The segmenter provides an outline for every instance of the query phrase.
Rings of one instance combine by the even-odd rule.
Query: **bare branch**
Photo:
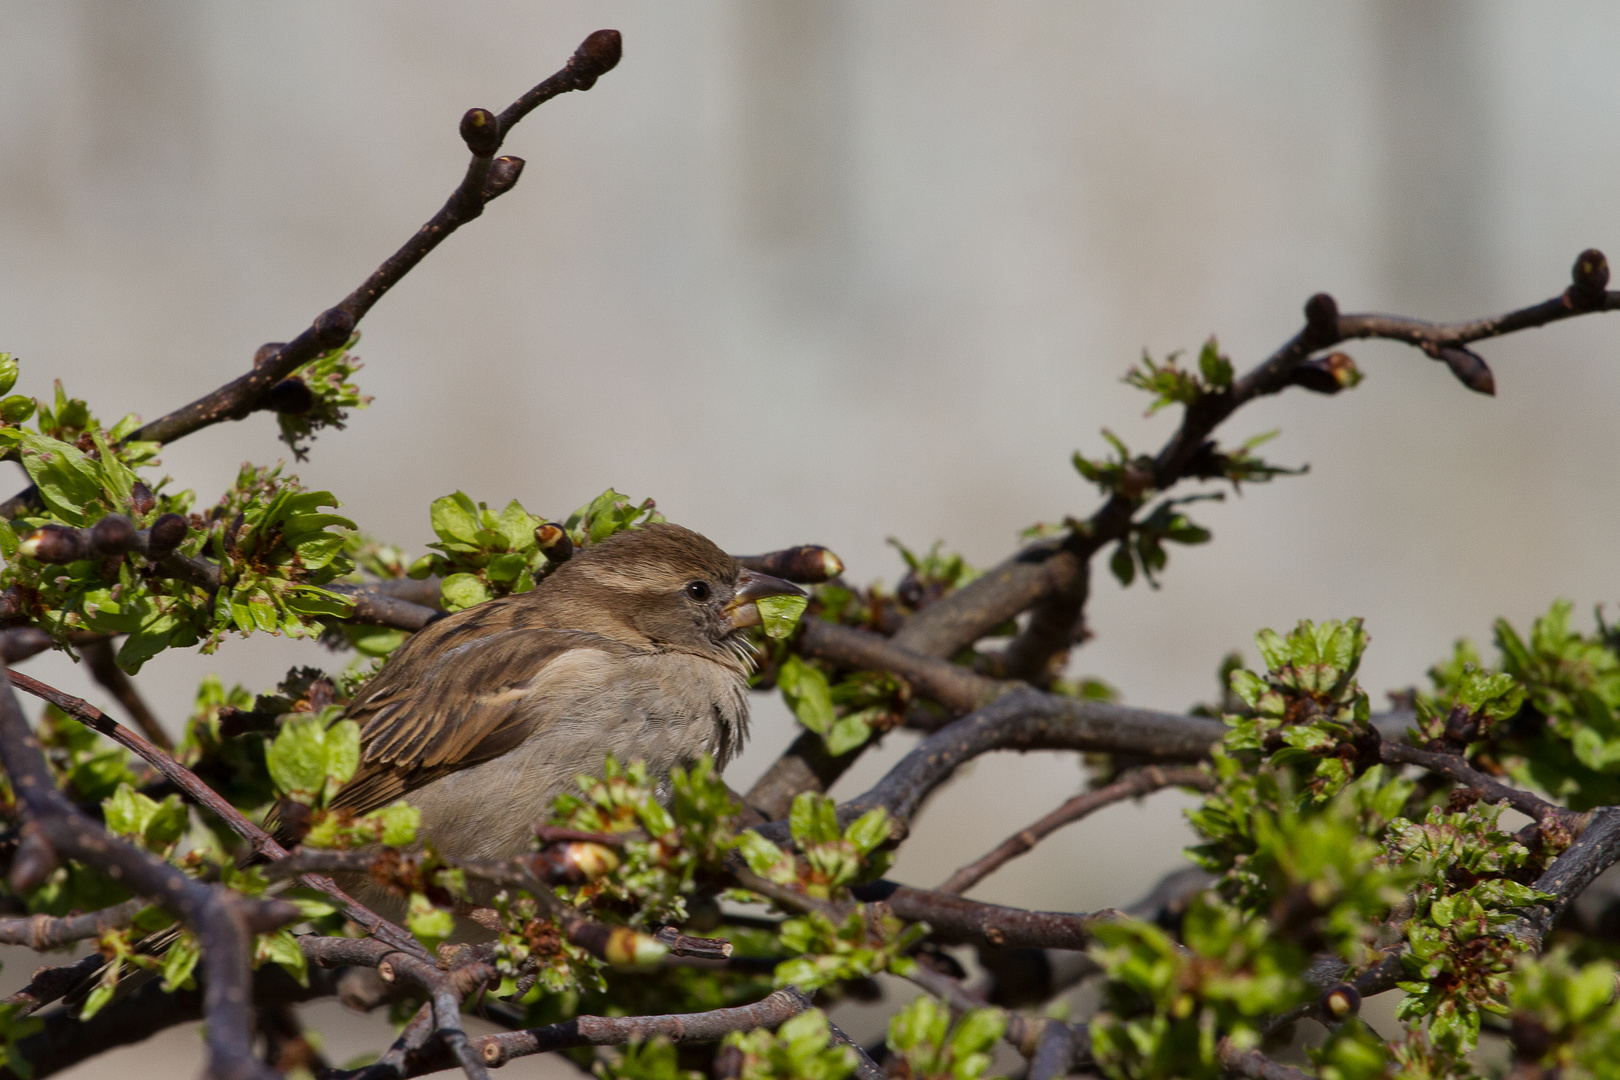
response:
[[[40,914],[27,917],[0,919],[0,943],[26,946],[37,952],[53,950],[87,938],[97,937],[106,931],[128,925],[137,913],[149,905],[144,899],[136,898],[114,906],[74,916],[56,917]]]
[[[1259,1050],[1239,1050],[1229,1039],[1222,1039],[1218,1048],[1218,1056],[1223,1069],[1230,1073],[1258,1080],[1315,1080],[1311,1074],[1297,1068],[1280,1064],[1274,1061]]]
[[[957,870],[938,889],[942,893],[960,894],[1009,861],[1033,849],[1039,841],[1065,825],[1078,820],[1103,807],[1168,787],[1195,787],[1208,792],[1213,786],[1212,778],[1199,768],[1162,769],[1157,766],[1150,766],[1126,775],[1106,786],[1079,794],[1036,822],[1010,837],[980,859]]]
[[[1090,947],[1093,926],[1120,917],[1120,912],[1108,909],[1091,914],[1036,911],[968,900],[952,894],[909,887],[884,880],[854,887],[853,895],[862,902],[883,905],[896,916],[908,922],[928,922],[935,939],[949,943],[973,943],[999,948],[1027,947],[1078,950]]]
[[[817,584],[837,578],[844,570],[842,560],[830,550],[819,545],[801,545],[756,556],[740,555],[734,557],[745,568],[803,584]]]

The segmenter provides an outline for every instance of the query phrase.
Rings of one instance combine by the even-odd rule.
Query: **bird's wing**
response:
[[[448,627],[442,632],[384,668],[354,701],[346,715],[361,725],[363,753],[360,767],[332,804],[360,815],[388,804],[429,781],[513,750],[544,720],[548,681],[564,680],[577,661],[632,652],[629,647],[594,634],[534,628],[480,632],[472,627]]]

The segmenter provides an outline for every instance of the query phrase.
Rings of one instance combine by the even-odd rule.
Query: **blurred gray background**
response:
[[[260,342],[285,339],[346,293],[442,203],[466,161],[455,123],[470,105],[500,109],[602,25],[624,31],[625,61],[591,91],[548,103],[506,143],[529,163],[520,185],[428,259],[364,321],[362,386],[377,399],[295,469],[310,486],[333,488],[365,530],[421,552],[430,499],[454,490],[559,516],[611,484],[739,552],[817,541],[840,551],[856,580],[899,577],[889,535],[919,547],[941,538],[982,567],[1006,555],[1024,525],[1089,512],[1097,498],[1067,464],[1071,450],[1101,451],[1100,426],[1150,450],[1173,429],[1118,379],[1143,350],[1194,349],[1213,332],[1242,371],[1294,332],[1306,296],[1328,289],[1344,308],[1448,319],[1495,313],[1558,293],[1579,249],[1620,247],[1619,12],[1613,5],[957,2],[467,3],[87,2],[0,3],[0,344],[22,359],[21,392],[45,395],[57,377],[105,418],[158,415],[243,372]],[[1301,617],[1365,616],[1375,641],[1363,672],[1373,694],[1411,684],[1463,634],[1485,639],[1497,614],[1522,623],[1563,595],[1585,612],[1614,596],[1620,321],[1593,317],[1483,345],[1500,396],[1477,397],[1415,351],[1380,343],[1350,348],[1369,380],[1335,399],[1294,392],[1250,407],[1224,429],[1231,442],[1280,426],[1267,456],[1312,471],[1198,510],[1216,542],[1174,553],[1160,592],[1099,577],[1075,671],[1107,678],[1133,703],[1176,709],[1211,697],[1222,652]],[[1176,795],[1099,814],[983,884],[976,896],[1074,910],[1130,902],[1177,861],[1185,836]],[[925,886],[1072,793],[1082,778],[1072,757],[984,759],[929,808],[895,873]],[[176,729],[204,671],[265,689],[291,664],[328,660],[311,644],[230,641],[216,657],[163,656],[138,681]],[[165,471],[211,503],[242,461],[282,456],[268,415],[191,436],[163,454]],[[184,1030],[78,1070],[83,1077],[196,1068],[196,1033]],[[732,777],[741,788],[792,736],[785,713],[762,703],[754,746]],[[332,1007],[317,1015],[339,1059],[387,1040],[378,1020],[352,1025]],[[102,701],[66,658],[44,657],[30,670]],[[840,789],[858,791],[912,742],[897,734]],[[17,955],[0,979],[21,981],[33,961]]]

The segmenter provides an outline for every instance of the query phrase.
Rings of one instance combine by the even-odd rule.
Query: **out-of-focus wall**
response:
[[[1606,4],[1141,4],[874,2],[228,4],[86,0],[0,4],[0,347],[22,358],[21,391],[43,395],[57,376],[102,413],[157,415],[244,371],[260,342],[284,339],[348,291],[443,201],[466,159],[454,127],[467,106],[502,107],[601,25],[625,32],[625,61],[591,91],[548,103],[507,142],[529,165],[520,185],[411,274],[364,322],[362,384],[377,402],[316,444],[304,481],[337,491],[363,528],[418,550],[429,538],[427,501],[452,490],[561,515],[611,483],[741,552],[815,540],[839,550],[857,579],[899,576],[888,535],[917,546],[941,537],[982,566],[1008,553],[1023,525],[1089,511],[1096,499],[1067,464],[1072,449],[1101,450],[1100,426],[1149,449],[1172,428],[1118,378],[1140,352],[1194,348],[1211,333],[1246,368],[1295,331],[1306,296],[1328,289],[1342,306],[1448,319],[1498,311],[1555,294],[1580,248],[1618,246],[1620,11]],[[1098,579],[1077,670],[1106,677],[1132,702],[1174,709],[1211,696],[1221,653],[1300,617],[1366,616],[1375,641],[1364,672],[1372,691],[1411,684],[1461,633],[1484,637],[1499,613],[1522,623],[1559,595],[1585,608],[1615,596],[1620,322],[1590,318],[1481,347],[1497,372],[1498,398],[1473,396],[1417,352],[1378,343],[1351,348],[1369,381],[1334,400],[1295,391],[1240,413],[1228,438],[1281,428],[1268,454],[1312,471],[1199,510],[1216,542],[1174,554],[1161,591]],[[988,881],[979,896],[1075,909],[1128,902],[1175,862],[1184,836],[1172,797],[1099,815]],[[1071,758],[986,759],[932,804],[896,872],[925,885],[1073,791],[1081,776]],[[332,661],[309,645],[256,641],[149,664],[139,684],[175,727],[206,670],[262,689],[291,663]],[[276,458],[272,421],[263,414],[191,437],[163,454],[167,471],[211,499],[242,461]],[[782,710],[764,704],[739,786],[790,738]],[[81,1071],[99,1077],[195,1049],[187,1032]],[[95,700],[100,697],[63,657],[31,666]],[[897,735],[844,785],[853,792],[910,743]]]

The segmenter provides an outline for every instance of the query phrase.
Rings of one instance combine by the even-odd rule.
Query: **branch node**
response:
[[[318,316],[313,325],[315,342],[322,351],[328,351],[344,345],[352,335],[355,322],[354,316],[342,306],[327,309]]]
[[[1306,342],[1309,349],[1320,348],[1340,340],[1338,329],[1339,310],[1334,297],[1324,291],[1309,297],[1304,307],[1306,322]]]
[[[1573,311],[1590,311],[1602,308],[1605,301],[1605,291],[1611,274],[1605,255],[1599,250],[1594,248],[1585,250],[1577,258],[1571,270],[1572,283],[1564,295],[1564,305]]]

